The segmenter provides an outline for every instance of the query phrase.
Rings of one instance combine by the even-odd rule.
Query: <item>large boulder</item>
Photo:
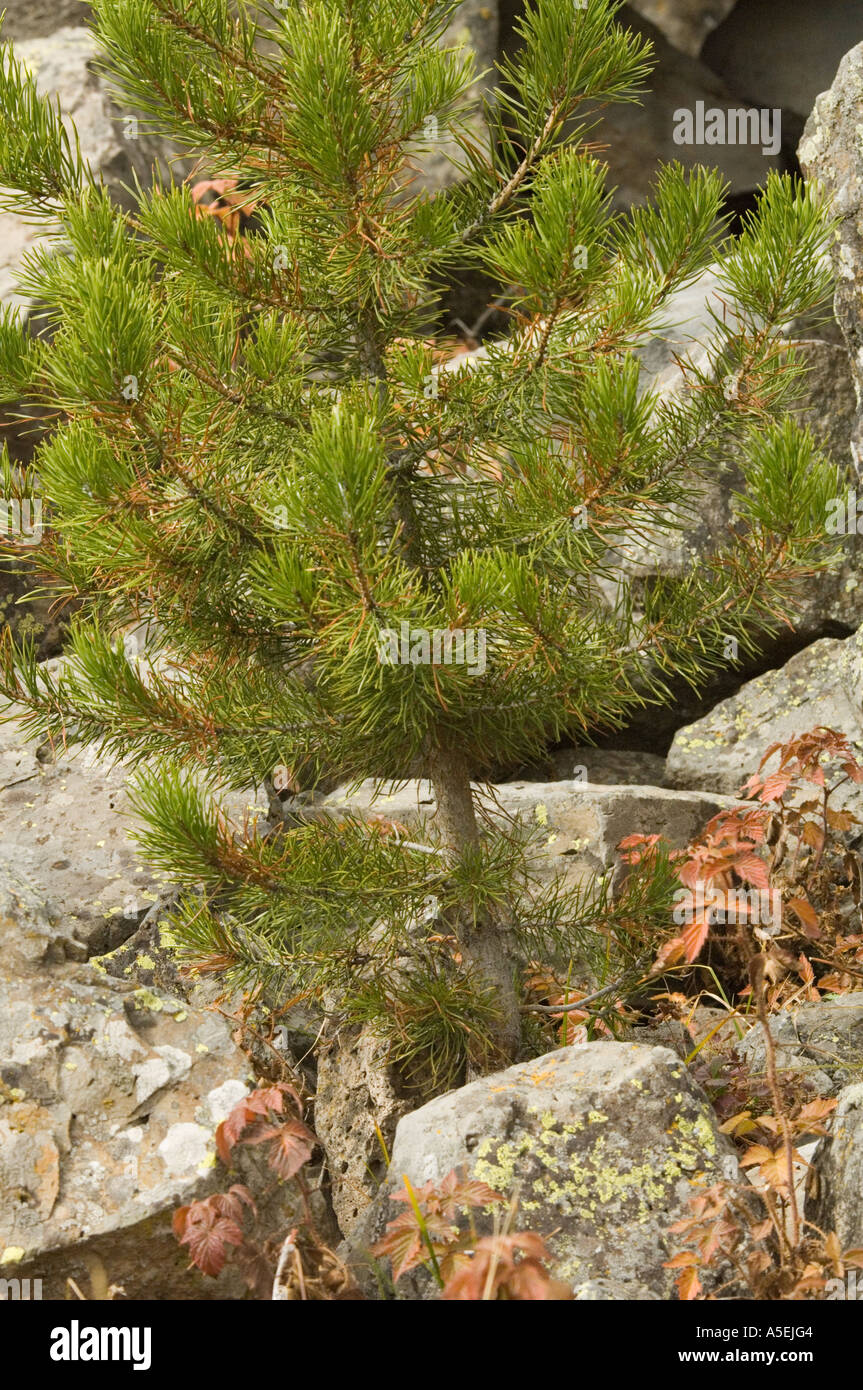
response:
[[[0,874],[0,1264],[7,1275],[42,1278],[45,1298],[68,1298],[67,1278],[87,1290],[94,1259],[131,1298],[237,1297],[243,1286],[231,1272],[207,1284],[187,1270],[188,1260],[170,1233],[172,1211],[232,1181],[217,1165],[214,1129],[253,1084],[248,1061],[232,1040],[229,1024],[216,1013],[189,1008],[182,1000],[104,977],[89,966],[63,963],[52,951],[55,924],[50,911],[26,882],[4,869]],[[266,1218],[277,1227],[294,1215],[291,1194],[251,1165],[241,1175],[261,1197]]]
[[[820,725],[841,731],[863,755],[863,710],[860,703],[863,686],[863,629],[847,640],[822,639],[796,655],[782,669],[770,671],[743,685],[735,695],[718,703],[704,718],[677,731],[666,761],[666,774],[670,786],[734,794],[754,771],[770,744],[787,740]],[[831,804],[849,806],[863,816],[863,799],[859,788],[849,783],[835,794]]]
[[[515,1229],[532,1230],[547,1238],[555,1276],[571,1284],[576,1296],[635,1299],[671,1296],[674,1273],[662,1266],[674,1251],[669,1227],[688,1213],[688,1200],[697,1190],[737,1171],[731,1146],[718,1131],[710,1105],[677,1056],[667,1049],[614,1042],[600,1042],[571,1046],[482,1079],[432,1101],[400,1120],[387,1179],[351,1243],[351,1260],[369,1289],[374,1286],[366,1252],[403,1208],[389,1199],[403,1188],[404,1175],[416,1186],[439,1181],[454,1169],[485,1182],[508,1198],[519,1196]],[[430,1291],[421,1278],[399,1283],[422,1296]],[[491,1231],[491,1216],[474,1213],[481,1234]]]
[[[131,810],[128,782],[132,771],[126,763],[99,756],[93,748],[65,750],[59,745],[26,740],[15,719],[0,724],[0,865],[14,865],[50,903],[61,925],[67,956],[80,960],[115,949],[141,925],[145,916],[171,892],[170,876],[149,866],[139,855],[132,833],[136,823]],[[256,802],[252,793],[225,795],[226,809],[240,823],[267,816],[267,806]],[[61,662],[47,668],[56,674]]]
[[[816,23],[811,0],[737,0],[732,13],[708,36],[701,53],[703,61],[741,93],[765,106],[783,108],[783,123],[795,140],[818,95],[830,85],[843,54],[860,40],[863,27],[859,6],[846,0],[820,0]]]
[[[97,177],[101,177],[117,201],[125,207],[131,204],[129,189],[137,176],[146,188],[151,180],[154,163],[160,164],[170,156],[166,146],[134,123],[134,111],[121,109],[111,100],[104,78],[98,73],[96,62],[99,51],[95,38],[89,30],[69,25],[41,36],[14,42],[14,54],[35,76],[39,93],[59,100],[61,112],[73,122],[80,140],[81,153]],[[40,227],[13,213],[0,214],[0,303],[17,305],[27,313],[33,303],[17,284],[22,259],[43,233]]]
[[[698,57],[707,37],[734,8],[736,0],[628,0],[628,7],[655,25],[669,42],[681,51],[693,57]]]
[[[764,183],[769,171],[783,168],[781,149],[765,154],[773,143],[708,145],[676,143],[676,111],[685,110],[694,113],[698,102],[703,102],[705,110],[719,108],[725,113],[755,104],[735,87],[730,87],[701,61],[675,49],[652,24],[634,14],[624,13],[621,18],[627,28],[652,40],[655,64],[639,102],[611,103],[589,138],[599,146],[597,153],[609,166],[608,186],[614,189],[613,202],[618,211],[645,202],[662,164],[676,159],[687,167],[698,165],[717,166],[730,185],[729,194],[736,199],[750,194]]]
[[[661,834],[676,848],[684,847],[714,814],[734,803],[729,797],[685,793],[644,785],[592,785],[580,780],[563,780],[549,783],[511,782],[496,785],[493,796],[478,787],[479,807],[493,823],[504,826],[515,817],[538,832],[540,842],[536,868],[541,881],[561,872],[574,882],[612,868],[619,842],[630,833]],[[339,788],[322,801],[325,812],[337,815],[347,810],[374,818],[386,818],[413,827],[433,816],[435,805],[433,789],[427,781],[406,782],[396,787],[381,786],[370,780],[355,789]]]
[[[863,304],[863,143],[860,138],[860,112],[863,99],[863,43],[859,43],[843,57],[831,88],[819,96],[807,122],[798,153],[802,168],[807,178],[819,184],[834,199],[834,211],[838,219],[838,234],[831,251],[836,278],[835,313],[848,345],[860,410],[852,441],[858,474],[863,474]]]

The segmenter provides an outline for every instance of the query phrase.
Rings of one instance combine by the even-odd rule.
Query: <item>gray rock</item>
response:
[[[696,1187],[736,1173],[736,1161],[729,1144],[718,1132],[711,1107],[678,1058],[668,1050],[611,1041],[572,1046],[475,1082],[428,1103],[399,1122],[387,1180],[350,1245],[353,1263],[370,1288],[368,1272],[362,1272],[367,1252],[402,1208],[388,1199],[403,1188],[403,1174],[416,1186],[443,1179],[453,1168],[484,1181],[508,1197],[519,1194],[516,1229],[531,1229],[547,1238],[555,1276],[570,1283],[582,1298],[670,1297],[674,1273],[662,1267],[673,1251],[669,1227],[689,1211],[687,1204]],[[491,1230],[491,1217],[475,1213],[481,1234]],[[422,1297],[422,1278],[412,1282]]]
[[[860,410],[852,441],[858,474],[863,475],[863,298],[863,144],[860,139],[860,111],[863,100],[863,43],[859,43],[842,58],[831,88],[819,96],[807,122],[798,153],[802,169],[808,179],[819,184],[834,200],[834,211],[839,219],[838,236],[831,250],[836,280],[835,313],[848,346]]]
[[[86,958],[81,943],[66,935],[60,927],[56,908],[42,898],[29,882],[9,865],[0,862],[0,919],[3,935],[3,960],[7,965],[18,969],[51,963],[60,963],[69,958],[80,960]]]
[[[90,16],[88,0],[6,0],[2,34],[4,40],[26,40],[50,35],[61,27],[82,25]]]
[[[70,26],[52,30],[48,35],[14,43],[15,56],[36,76],[39,93],[58,98],[63,115],[72,121],[79,136],[82,155],[122,206],[131,206],[131,197],[125,185],[133,185],[136,175],[146,187],[150,182],[154,163],[164,164],[170,153],[164,143],[125,123],[135,112],[122,110],[110,99],[104,79],[97,74],[95,63],[99,51],[94,37],[87,29]],[[18,275],[23,257],[41,236],[41,229],[15,214],[0,214],[0,303],[16,305],[26,313],[32,308],[32,301],[18,288]]]
[[[776,1057],[779,1070],[793,1072],[806,1078],[819,1095],[834,1095],[843,1087],[863,1076],[863,993],[851,993],[831,1000],[827,999],[780,1011],[771,1018],[771,1033],[776,1045]],[[762,1028],[754,1026],[736,1047],[737,1052],[747,1061],[755,1074],[762,1076],[766,1073],[766,1050]]]
[[[633,10],[656,26],[668,41],[681,51],[693,57],[698,56],[707,37],[734,8],[736,0],[628,0],[628,8]]]
[[[682,109],[694,112],[698,101],[704,102],[705,109],[716,108],[726,111],[753,106],[752,100],[744,100],[736,87],[732,89],[702,62],[672,47],[654,26],[633,13],[624,16],[627,27],[653,40],[655,65],[639,103],[614,103],[608,106],[589,138],[600,146],[598,155],[609,167],[608,185],[614,188],[614,207],[620,210],[645,202],[661,165],[675,159],[687,167],[700,165],[717,166],[729,183],[731,196],[749,193],[763,185],[769,170],[782,168],[781,154],[763,155],[761,144],[683,145],[675,143],[675,112]]]
[[[810,1194],[805,1216],[825,1232],[835,1231],[843,1249],[860,1248],[863,1244],[863,1083],[858,1082],[847,1087],[840,1093],[838,1105],[833,1117],[831,1135],[820,1144],[814,1159],[814,1181],[810,1183]]]
[[[85,750],[68,757],[58,748],[56,760],[37,757],[36,744],[24,742],[18,725],[6,723],[0,729],[0,864],[20,870],[41,894],[52,902],[62,938],[73,945],[68,953],[78,958],[111,949],[132,932],[146,911],[156,902],[166,877],[149,869],[138,859],[128,820],[127,767],[101,760]]]
[[[170,876],[147,865],[138,855],[128,791],[129,766],[98,756],[92,748],[70,751],[26,741],[18,722],[0,723],[0,865],[16,868],[54,907],[59,932],[71,957],[79,959],[113,950],[134,933],[145,915],[171,887]],[[238,821],[267,812],[251,793],[226,796],[225,805]]]
[[[202,988],[199,977],[183,973],[184,962],[174,943],[164,918],[179,897],[179,891],[167,889],[148,910],[134,933],[112,950],[90,958],[92,964],[114,978],[133,982],[138,986],[159,990],[191,1002],[200,1003]]]
[[[831,84],[843,54],[862,38],[863,24],[859,5],[847,0],[820,0],[816,13],[810,0],[784,0],[778,6],[774,0],[739,0],[732,12],[707,39],[700,55],[707,64],[738,91],[768,107],[781,107],[789,124],[794,115],[802,123],[809,114],[818,95]]]
[[[4,882],[0,911],[0,1260],[6,1274],[42,1278],[45,1298],[66,1298],[69,1276],[86,1290],[93,1259],[133,1298],[237,1297],[243,1286],[231,1271],[206,1286],[171,1235],[169,1222],[176,1207],[230,1184],[227,1174],[218,1168],[214,1143],[215,1128],[253,1083],[247,1060],[232,1041],[229,1024],[216,1014],[189,1008],[181,1000],[109,979],[87,965],[52,964],[40,947],[49,935],[51,912],[25,884]],[[264,1178],[254,1157],[240,1174],[261,1198],[266,1216],[278,1225],[294,1215],[288,1188],[276,1192],[271,1173]]]
[[[573,1301],[627,1301],[634,1297],[631,1287],[613,1280],[595,1279],[576,1284],[573,1289]],[[639,1287],[637,1295],[638,1301],[662,1301],[661,1296],[644,1287]]]
[[[543,842],[537,862],[538,877],[544,880],[561,871],[574,882],[612,867],[618,843],[629,833],[663,834],[674,847],[684,847],[714,814],[733,803],[731,798],[690,794],[647,786],[593,786],[576,780],[545,783],[517,782],[498,784],[494,789],[494,799],[479,790],[479,805],[493,823],[503,824],[515,815],[540,832]],[[382,788],[376,795],[376,783],[367,780],[357,790],[338,789],[322,802],[325,811],[337,814],[347,809],[372,817],[376,815],[414,827],[434,813],[433,791],[429,782],[408,782],[395,789]]]
[[[851,440],[855,417],[855,393],[852,366],[847,349],[843,345],[813,338],[792,341],[791,345],[803,358],[805,373],[800,400],[793,410],[803,424],[809,427],[820,447],[837,466],[850,471],[853,463]]]
[[[863,688],[863,629],[847,640],[824,639],[801,651],[779,670],[770,671],[745,684],[734,696],[720,702],[707,716],[677,731],[665,765],[669,785],[734,794],[757,768],[764,753],[772,743],[787,740],[819,725],[839,730],[863,753],[863,710],[860,705]],[[851,807],[857,815],[863,813],[863,799],[858,788],[849,783],[837,792],[831,804]]]
[[[387,1060],[388,1044],[366,1027],[347,1034],[343,1031],[319,1052],[315,1107],[315,1130],[326,1155],[334,1215],[343,1234],[348,1237],[367,1211],[387,1169],[378,1131],[390,1152],[398,1122],[416,1102],[416,1091],[408,1094],[396,1069]]]

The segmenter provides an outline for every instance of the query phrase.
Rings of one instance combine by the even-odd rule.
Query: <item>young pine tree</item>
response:
[[[617,0],[536,0],[518,23],[520,45],[482,109],[489,140],[478,138],[471,59],[438,43],[454,7],[438,0],[280,0],[277,8],[227,0],[94,0],[95,24],[120,97],[198,161],[195,177],[222,180],[221,217],[205,211],[187,183],[137,191],[132,212],[117,208],[83,162],[67,124],[4,45],[0,77],[2,206],[42,220],[50,234],[29,256],[22,277],[43,308],[34,335],[7,312],[0,333],[1,396],[53,412],[30,475],[6,464],[6,493],[42,495],[48,527],[38,558],[60,592],[78,604],[68,658],[56,677],[7,649],[4,690],[34,735],[88,745],[137,763],[145,852],[187,888],[175,927],[199,959],[285,990],[327,989],[383,1026],[408,1005],[419,1036],[445,1036],[479,1065],[518,1053],[520,952],[583,948],[588,899],[532,882],[525,838],[480,828],[472,782],[539,754],[551,741],[621,726],[635,706],[664,697],[671,675],[697,682],[723,662],[729,635],[746,649],[789,609],[797,579],[819,561],[817,533],[837,479],[786,412],[797,368],[778,335],[783,324],[825,299],[825,216],[808,190],[773,176],[739,240],[724,234],[721,177],[706,169],[664,168],[651,203],[624,217],[613,214],[603,166],[584,143],[592,115],[606,102],[634,99],[649,70],[649,46],[616,22]],[[218,808],[218,789],[271,785],[277,767],[306,790],[323,774],[347,780],[429,777],[437,814],[412,840],[356,819],[293,812],[261,834],[229,824]],[[616,545],[676,525],[724,450],[742,459],[746,485],[726,544],[634,602],[614,567]],[[635,355],[671,294],[716,261],[732,314],[716,325],[708,356],[681,396],[640,393]],[[469,273],[484,272],[507,291],[514,329],[476,364],[436,371],[435,306],[443,287]],[[460,180],[431,197],[415,181],[418,162],[436,139],[456,151]],[[434,633],[472,636],[484,661],[435,661]],[[130,624],[146,624],[148,647],[136,658],[122,639]],[[401,662],[401,624],[419,637]]]

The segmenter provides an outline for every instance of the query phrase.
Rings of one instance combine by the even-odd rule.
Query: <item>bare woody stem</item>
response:
[[[765,1042],[766,1073],[774,1113],[780,1125],[788,1192],[788,1208],[790,1223],[790,1243],[792,1251],[797,1252],[800,1241],[800,1216],[795,1183],[793,1142],[788,1115],[780,1092],[776,1062],[775,1043],[771,1032],[764,975],[764,957],[752,953],[749,960],[749,973],[758,1016]]]
[[[477,1056],[470,1059],[471,1072],[479,1075],[491,1065],[509,1062],[515,1058],[520,1040],[520,1013],[514,979],[514,962],[508,953],[504,927],[489,914],[478,918],[463,916],[452,924],[467,964],[493,993],[499,1020],[493,1032],[493,1052],[491,1056]],[[469,766],[463,755],[454,749],[439,746],[429,751],[427,765],[437,802],[436,824],[441,835],[445,853],[454,862],[468,850],[479,845],[480,835],[471,787]]]

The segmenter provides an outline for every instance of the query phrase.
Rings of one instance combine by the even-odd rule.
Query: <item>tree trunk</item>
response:
[[[501,926],[491,918],[476,923],[465,914],[452,923],[464,960],[494,993],[499,1017],[491,1038],[491,1048],[476,1046],[469,1055],[468,1070],[475,1077],[514,1060],[520,1040],[521,1022],[514,980],[515,965],[509,956]],[[444,746],[429,750],[428,769],[437,801],[436,821],[446,849],[453,860],[459,858],[469,846],[479,844],[479,828],[476,821],[467,762],[461,754]],[[407,476],[398,470],[391,476],[395,494],[395,520],[403,558],[421,574],[426,584],[422,553],[418,548],[418,524],[414,499]],[[385,403],[388,389],[384,359],[378,343],[373,315],[367,312],[358,317],[357,342],[364,373],[376,383],[379,396]]]
[[[521,1021],[514,979],[515,963],[509,955],[503,926],[491,917],[475,921],[465,915],[453,924],[464,959],[483,983],[494,991],[498,1019],[492,1035],[492,1049],[477,1049],[469,1055],[469,1071],[472,1076],[481,1075],[497,1067],[510,1064],[515,1058],[520,1041]],[[429,754],[428,767],[437,802],[436,823],[445,848],[453,860],[460,857],[468,847],[479,844],[480,834],[475,812],[468,765],[462,755],[450,749],[435,749]]]

